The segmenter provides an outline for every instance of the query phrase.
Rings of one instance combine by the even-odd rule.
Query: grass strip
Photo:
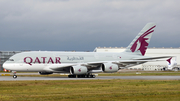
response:
[[[27,100],[29,101],[33,100],[37,101],[41,100],[52,101],[56,100],[69,101],[73,100],[74,101],[93,101],[91,100],[100,101],[120,101],[118,100],[125,101],[152,101],[156,100],[161,101],[179,101],[180,99],[180,80],[123,80],[117,79],[119,80],[66,80],[56,81],[58,80],[52,81],[0,81],[0,100],[5,101],[12,100],[17,101],[23,101]]]

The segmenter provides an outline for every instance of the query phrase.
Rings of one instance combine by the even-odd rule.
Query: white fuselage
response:
[[[35,51],[31,52],[25,52],[19,53],[11,57],[10,58],[10,59],[3,64],[3,67],[8,70],[17,71],[48,71],[48,68],[53,65],[54,66],[63,66],[61,67],[71,64],[76,64],[80,63],[80,64],[84,63],[102,61],[110,61],[129,60],[133,58],[143,57],[137,55],[122,53],[107,53],[89,52],[63,52],[49,51],[51,52],[43,51]],[[59,72],[61,72],[60,70]]]

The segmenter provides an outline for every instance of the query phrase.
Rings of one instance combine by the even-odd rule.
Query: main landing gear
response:
[[[80,78],[95,78],[97,76],[90,74],[92,75],[89,74],[87,75],[68,75],[69,78],[77,78],[75,77]]]
[[[12,71],[13,75],[13,78],[16,79],[17,78],[16,71]]]

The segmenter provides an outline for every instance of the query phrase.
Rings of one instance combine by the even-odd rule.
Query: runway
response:
[[[108,79],[106,80],[111,79],[125,79],[140,80],[180,80],[180,76],[98,76],[95,78],[76,78],[60,77],[20,77],[20,76],[15,79],[14,80],[12,76],[0,76],[0,81],[18,81],[33,80],[104,80]]]

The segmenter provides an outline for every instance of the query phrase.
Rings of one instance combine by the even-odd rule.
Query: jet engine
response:
[[[53,74],[53,72],[39,72],[40,75],[46,75]]]
[[[83,66],[72,66],[70,69],[70,73],[74,75],[79,75],[87,73],[88,69],[87,71],[87,67]]]
[[[118,65],[110,63],[104,63],[103,65],[102,63],[102,68],[103,72],[109,73],[116,72],[120,69],[119,68]]]

